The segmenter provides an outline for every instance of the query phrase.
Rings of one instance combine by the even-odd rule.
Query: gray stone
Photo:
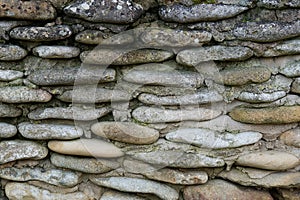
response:
[[[16,45],[0,44],[0,61],[14,61],[23,59],[27,54],[27,51],[21,47],[20,47]]]
[[[114,191],[108,191],[104,193],[103,194],[100,199],[101,200],[121,200],[119,199],[126,200],[149,200],[146,198],[142,197],[132,194],[125,193]]]
[[[116,1],[104,0],[100,0],[88,1],[78,0],[64,8],[64,12],[68,15],[74,17],[81,18],[85,20],[93,22],[116,23],[122,24],[131,23],[135,21],[140,17],[143,12],[143,7],[135,3],[130,0],[120,0]]]
[[[280,195],[283,199],[288,200],[299,200],[300,198],[300,193],[299,189],[289,189],[277,188],[277,190],[276,190]]]
[[[27,26],[29,27],[19,27],[13,28],[10,32],[10,36],[14,39],[32,41],[52,41],[65,39],[71,36],[72,35],[72,31],[70,27],[65,25],[55,25],[57,26],[41,27],[33,27]]]
[[[119,177],[101,178],[93,178],[89,179],[94,183],[101,186],[107,187],[126,192],[143,193],[147,193],[154,194],[161,198],[161,199],[168,200],[176,200],[180,197],[177,191],[171,187],[160,183],[149,180],[136,178]]]
[[[203,21],[216,21],[222,19],[229,18],[235,16],[244,11],[249,9],[246,7],[239,6],[233,5],[226,5],[204,4],[199,4],[191,6],[186,6],[178,4],[174,4],[176,5],[168,6],[164,6],[160,7],[159,11],[159,15],[163,20],[173,22],[185,23],[189,23]]]
[[[74,120],[87,121],[97,119],[111,112],[111,109],[107,107],[97,108],[89,108],[69,107],[65,108],[61,107],[57,107],[53,108],[44,108],[37,109],[33,111],[28,114],[28,118],[33,120],[52,119],[67,119]]]
[[[29,168],[27,167],[23,168],[19,168],[12,167],[8,168],[4,168],[0,169],[0,177],[7,180],[23,182],[34,180],[42,181],[47,183],[52,184],[57,186],[70,187],[77,185],[79,181],[80,176],[77,174],[71,171],[62,170],[58,169],[50,169],[46,170],[41,168]]]
[[[11,183],[6,184],[5,189],[7,197],[11,200],[28,199],[41,199],[45,200],[62,199],[83,200],[89,200],[88,196],[86,196],[83,192],[79,192],[67,193],[68,194],[50,192],[49,190],[44,189],[25,183],[9,182]]]
[[[4,21],[0,21],[0,41],[4,40],[8,40],[10,39],[9,36],[9,31],[13,28],[19,26],[23,26],[28,25],[32,22],[26,21],[10,21],[6,20]]]
[[[229,133],[228,132],[222,133],[214,131],[207,129],[193,128],[187,129],[189,128],[185,128],[172,132],[171,132],[166,135],[166,139],[175,142],[180,142],[194,145],[205,148],[217,149],[222,148],[233,148],[253,144],[257,142],[262,138],[262,134],[255,132],[243,132],[235,134]]]
[[[148,123],[161,123],[168,122],[189,121],[203,121],[215,118],[220,115],[221,115],[221,111],[213,110],[205,108],[197,108],[192,110],[182,109],[174,110],[170,109],[166,109],[151,107],[142,106],[137,108],[133,111],[132,116],[137,120],[141,122]]]
[[[23,77],[23,72],[12,70],[0,70],[0,81],[12,81]]]
[[[56,58],[54,59],[61,58],[71,58],[79,56],[80,52],[80,49],[76,47],[68,46],[39,46],[32,49],[34,55],[44,58]]]
[[[293,62],[286,64],[288,65],[282,66],[281,67],[279,72],[283,74],[288,77],[295,77],[300,76],[300,61],[293,61]]]
[[[291,90],[291,91],[295,93],[300,94],[300,78],[296,78],[292,85]]]
[[[259,93],[245,92],[241,92],[237,99],[241,101],[243,101],[251,103],[256,103],[271,102],[275,101],[286,96],[286,92],[284,91],[274,91],[276,92],[268,93]]]
[[[282,41],[284,42],[280,43],[274,47],[271,48],[264,52],[263,55],[265,57],[272,57],[279,56],[290,55],[299,54],[300,52],[300,40],[298,39],[293,39],[295,40]]]
[[[8,140],[6,141],[1,141],[0,144],[0,164],[2,164],[13,161],[23,159],[32,159],[37,160],[42,159],[46,157],[48,153],[48,149],[45,147],[37,143],[32,141],[20,140]]]
[[[12,137],[17,134],[17,130],[16,126],[3,122],[0,122],[0,138],[7,138]],[[0,108],[1,110],[1,106]]]
[[[92,158],[86,158],[70,156],[60,155],[61,154],[52,153],[50,159],[52,164],[58,167],[64,168],[68,169],[82,172],[92,174],[96,174],[105,173],[110,171],[119,167],[120,165],[119,163],[113,160],[109,159],[104,159],[96,158],[98,159]]]
[[[281,135],[280,134],[280,138],[279,138],[284,144],[297,147],[300,148],[300,128],[294,128],[296,129],[292,129],[285,132]]]
[[[258,42],[271,42],[285,39],[294,37],[300,35],[300,22],[298,21],[299,22],[287,23],[283,23],[277,22],[267,23],[248,22],[242,26],[238,27],[234,30],[233,29],[233,34],[238,38],[236,39],[244,40],[248,40]]]
[[[208,47],[203,47],[191,49],[189,49],[181,51],[177,54],[176,61],[181,64],[184,65],[191,66],[195,66],[203,62],[216,60],[223,61],[238,61],[245,60],[251,57],[253,54],[252,50],[246,47],[241,47],[235,46],[237,47],[217,46],[212,46]]]
[[[142,93],[148,93],[159,96],[183,96],[189,94],[191,95],[192,94],[196,93],[197,89],[198,88],[194,88],[188,87],[190,88],[184,87],[176,87],[162,86],[158,86],[144,85],[136,89],[137,92]]]
[[[18,125],[18,129],[22,136],[29,139],[48,140],[55,139],[59,139],[63,140],[68,139],[73,139],[81,137],[83,135],[83,131],[81,128],[73,126],[68,125],[52,124],[34,124],[25,122]]]
[[[300,7],[300,2],[296,0],[260,0],[257,2],[257,6],[264,7],[270,9],[278,9],[288,7]]]
[[[47,92],[43,90],[39,89],[31,89],[27,87],[23,86],[15,86],[13,87],[4,87],[0,88],[0,100],[1,102],[12,103],[19,103],[38,102],[47,102],[51,100],[52,96]]]
[[[0,117],[17,117],[21,115],[22,115],[22,111],[21,109],[11,105],[2,104],[1,102],[0,107]]]

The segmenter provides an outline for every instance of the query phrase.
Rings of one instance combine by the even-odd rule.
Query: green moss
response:
[[[216,0],[192,0],[194,4],[215,4],[216,2]]]

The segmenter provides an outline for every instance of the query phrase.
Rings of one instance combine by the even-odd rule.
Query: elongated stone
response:
[[[119,167],[120,165],[119,163],[113,160],[109,159],[104,159],[96,158],[98,159],[92,158],[86,158],[71,156],[67,156],[54,153],[52,153],[50,159],[52,164],[58,167],[69,169],[86,173],[95,174],[105,173],[110,171]]]
[[[9,182],[11,183],[6,184],[5,189],[7,197],[12,200],[25,199],[41,199],[45,200],[62,199],[83,200],[89,200],[88,196],[86,195],[82,192],[76,192],[64,194],[62,193],[55,193],[51,192],[48,190],[44,189],[25,183]]]
[[[49,3],[45,1],[28,1],[8,0],[10,1],[5,0],[1,0],[0,3],[0,18],[9,18],[27,20],[51,20],[55,18],[56,16],[56,11],[54,7]]]
[[[160,86],[148,85],[144,85],[140,87],[135,91],[142,93],[148,93],[159,96],[183,96],[188,94],[192,94],[196,93],[197,89],[196,88],[186,87],[178,87]]]
[[[38,109],[33,111],[28,114],[28,118],[31,119],[35,120],[50,119],[65,119],[76,120],[87,121],[97,119],[107,114],[111,111],[111,109],[107,107],[92,109],[94,108],[87,109],[76,107],[70,107],[66,108],[60,107],[55,107],[57,108],[52,108]]]
[[[1,104],[0,105],[0,117],[17,117],[21,115],[22,114],[22,110],[21,109],[11,105]]]
[[[161,198],[161,199],[168,200],[176,200],[180,197],[177,191],[171,187],[168,186],[154,181],[143,179],[135,178],[121,177],[99,178],[94,177],[96,178],[91,178],[91,181],[96,184],[102,186],[126,192],[145,193],[154,194]]]
[[[294,128],[296,129],[292,129],[285,132],[281,135],[280,134],[280,139],[284,144],[297,147],[300,148],[300,128]]]
[[[207,109],[205,108],[199,108],[192,110],[179,109],[179,110],[164,109],[160,108],[150,107],[140,106],[142,107],[137,108],[133,111],[132,116],[137,120],[146,123],[159,123],[168,122],[189,121],[203,121],[215,118],[221,114],[221,111]]]
[[[288,65],[282,66],[281,65],[280,72],[281,73],[288,77],[296,77],[300,76],[300,61],[296,61],[292,62],[287,64]]]
[[[159,14],[159,15],[163,20],[173,22],[185,23],[189,23],[203,21],[216,21],[221,19],[228,18],[235,16],[244,11],[249,9],[246,7],[239,6],[233,5],[226,5],[204,4],[199,4],[191,6],[186,6],[178,4],[174,4],[176,5],[168,6],[164,6],[160,7]]]
[[[130,122],[98,122],[100,123],[93,124],[91,128],[91,129],[93,133],[102,137],[127,143],[138,144],[149,144],[153,143],[158,140],[159,136],[159,132],[154,129],[148,128],[150,127],[143,126]]]
[[[285,95],[286,97],[286,92],[284,91],[275,91],[277,92],[267,93],[259,93],[245,92],[241,92],[237,99],[241,101],[243,101],[251,103],[257,103],[268,102],[272,102],[284,97]]]
[[[106,191],[108,192],[104,192],[103,195],[102,195],[100,200],[121,200],[119,199],[126,200],[149,200],[146,198],[142,197],[132,194],[125,193],[114,191]]]
[[[39,144],[35,142],[23,140],[9,140],[5,141],[1,141],[0,144],[0,164],[2,164],[13,161],[23,159],[32,159],[37,160],[42,159],[46,157],[48,153],[48,149]]]
[[[0,70],[0,81],[12,81],[23,77],[23,72],[14,70]]]
[[[181,64],[184,65],[191,66],[195,66],[203,62],[216,60],[217,61],[238,61],[245,60],[251,57],[253,54],[252,50],[246,47],[238,47],[216,46],[212,46],[210,47],[204,47],[189,49],[181,51],[177,54],[176,61]]]
[[[226,132],[224,133],[216,132],[208,129],[192,128],[185,128],[172,132],[171,132],[166,135],[166,139],[175,142],[179,142],[191,144],[201,147],[214,149],[225,148],[233,148],[242,146],[256,143],[262,138],[262,134],[255,132],[245,132],[234,134]]]
[[[22,136],[26,138],[33,139],[43,140],[58,139],[63,139],[61,140],[69,139],[73,139],[81,137],[83,135],[83,131],[81,128],[73,126],[68,125],[50,124],[34,124],[25,122],[18,125],[18,129]]]
[[[241,122],[255,124],[281,124],[299,122],[300,120],[300,106],[281,106],[279,107],[255,108],[238,107],[233,109],[230,113],[229,115],[235,120]]]
[[[36,180],[41,181],[58,186],[71,187],[77,185],[79,182],[79,180],[80,176],[75,173],[70,171],[61,170],[57,169],[51,169],[45,170],[41,168],[16,168],[12,167],[14,168],[6,168],[0,169],[0,177],[4,179],[15,181],[26,182],[24,181]]]
[[[48,145],[49,149],[58,153],[70,155],[76,155],[83,156],[96,157],[109,158],[120,157],[124,155],[124,153],[117,147],[112,144],[101,140],[95,139],[76,139],[78,140],[66,141],[52,141],[48,142]]]
[[[28,25],[32,22],[28,21],[16,21],[6,20],[2,20],[4,21],[0,21],[0,40],[7,40],[11,39],[9,37],[9,31],[13,28],[19,26],[23,26]]]
[[[37,47],[36,47],[32,50],[34,55],[44,58],[70,58],[77,57],[80,53],[80,49],[76,47],[66,46],[39,46]]]
[[[280,43],[274,47],[271,48],[264,52],[263,56],[266,57],[272,57],[279,56],[290,55],[299,54],[300,52],[300,40],[298,39],[293,39],[295,40],[290,40],[284,41],[281,43]]]
[[[271,170],[285,170],[296,167],[299,163],[299,159],[295,156],[294,155],[289,153],[271,150],[269,151],[255,152],[247,154],[242,155],[237,159],[236,164],[238,165],[257,168]]]
[[[14,127],[14,125],[3,122],[0,122],[0,138],[8,138],[13,136],[17,134],[17,129],[15,125]],[[1,110],[1,106],[0,108]]]
[[[65,39],[71,36],[72,35],[72,31],[70,27],[65,25],[55,25],[57,26],[43,27],[29,27],[31,26],[25,27],[17,27],[11,30],[10,33],[10,37],[15,38],[13,39],[32,41],[52,41]]]
[[[23,86],[15,86],[13,87],[4,87],[0,88],[0,100],[1,102],[12,103],[19,103],[38,102],[47,102],[51,100],[52,96],[47,92],[43,90],[39,89],[31,89],[27,87]]]
[[[257,2],[257,6],[262,7],[264,7],[268,9],[279,9],[289,7],[300,7],[300,2],[292,0],[285,0],[287,1],[280,0],[276,1],[270,0],[260,0]]]
[[[23,59],[27,54],[27,51],[21,47],[20,47],[16,45],[0,44],[0,61],[14,61]]]

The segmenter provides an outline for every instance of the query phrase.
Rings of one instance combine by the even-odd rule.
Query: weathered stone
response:
[[[210,180],[210,181],[203,185],[195,186],[191,186],[184,188],[183,194],[185,200],[206,199],[217,199],[221,200],[232,199],[255,200],[273,200],[272,196],[267,192],[265,191],[261,191],[250,188],[241,187],[220,179],[213,179],[215,180]]]
[[[189,23],[203,21],[216,21],[222,19],[229,18],[235,16],[244,11],[249,9],[246,7],[239,6],[233,5],[226,5],[204,4],[199,4],[192,6],[186,6],[178,4],[174,4],[176,5],[168,6],[164,6],[160,7],[159,14],[159,15],[163,20],[173,22],[185,23]]]
[[[143,8],[138,4],[135,3],[130,0],[111,1],[107,0],[101,0],[89,1],[77,0],[72,4],[64,8],[64,12],[68,15],[75,17],[81,18],[85,20],[94,22],[115,23],[131,23],[135,21],[140,17],[143,12]]]
[[[41,189],[38,187],[24,183],[11,182],[11,183],[6,184],[5,189],[7,197],[11,200],[26,199],[30,200],[37,199],[49,200],[58,199],[62,199],[83,200],[89,200],[89,199],[85,194],[81,192],[67,193],[68,194],[57,193],[49,192],[51,191],[45,189]]]
[[[286,23],[275,22],[269,23],[248,22],[242,26],[236,28],[233,32],[233,33],[238,39],[243,40],[248,40],[258,42],[271,42],[285,39],[293,37],[300,35],[300,22]]]
[[[277,100],[287,95],[285,91],[275,91],[277,92],[267,93],[259,93],[245,92],[241,92],[237,99],[241,101],[243,101],[251,103],[257,103],[268,102],[272,102]]]
[[[12,70],[0,70],[0,81],[12,81],[23,77],[23,72]]]
[[[284,144],[297,147],[300,148],[300,128],[294,128],[296,129],[292,129],[285,132],[281,135],[280,134],[280,139]]]
[[[58,167],[69,169],[86,173],[96,174],[108,172],[119,167],[120,165],[119,163],[113,160],[109,159],[82,158],[82,157],[67,156],[54,153],[52,153],[50,159],[52,164]]]
[[[155,194],[156,195],[162,199],[167,200],[176,200],[180,197],[179,196],[178,192],[174,189],[173,188],[163,184],[149,180],[136,178],[118,177],[102,178],[98,178],[94,177],[90,180],[94,183],[101,186],[107,187],[126,192],[145,193]]]
[[[288,200],[299,200],[300,198],[300,193],[299,189],[287,189],[279,188],[275,191],[277,191],[283,199]]]
[[[145,198],[132,194],[125,193],[114,191],[108,191],[104,193],[102,194],[104,195],[102,195],[100,200],[121,200],[119,199],[126,200],[147,200],[149,199]]]
[[[3,20],[5,21],[0,21],[0,41],[7,40],[11,39],[9,37],[9,31],[13,28],[19,26],[23,26],[28,25],[32,22],[28,21],[13,21]]]
[[[300,61],[294,61],[290,63],[289,63],[286,65],[285,66],[281,66],[280,71],[278,71],[288,77],[296,77],[300,76]]]
[[[17,134],[17,128],[13,125],[3,122],[0,122],[0,138],[8,138],[13,136]],[[1,110],[1,106],[0,108]]]
[[[49,3],[45,1],[25,1],[11,0],[9,1],[5,0],[1,0],[0,3],[0,17],[26,20],[51,20],[55,18],[56,16],[56,11],[54,7]]]
[[[291,89],[291,93],[292,92],[299,94],[300,94],[300,78],[296,78],[292,85]]]
[[[234,120],[245,123],[258,124],[279,124],[290,123],[299,122],[300,120],[300,106],[281,106],[279,107],[255,108],[239,107],[233,109],[229,114]]]
[[[19,108],[14,107],[14,106],[3,104],[1,102],[0,107],[0,117],[17,117],[21,115],[22,115],[22,110]]]
[[[171,132],[166,135],[166,139],[175,142],[180,142],[194,145],[206,148],[218,149],[219,148],[232,148],[252,144],[258,142],[262,138],[262,134],[255,132],[244,132],[235,134],[227,133],[222,133],[213,131],[208,129],[192,128],[189,129],[186,128]]]
[[[52,193],[56,193],[65,194],[76,192],[78,191],[78,187],[77,185],[72,187],[65,187],[57,186],[47,183],[40,181],[36,181],[32,180],[34,181],[28,181],[27,183],[33,186],[35,186],[41,189],[43,189],[47,190]]]
[[[107,107],[97,108],[90,108],[84,109],[86,108],[73,107],[69,107],[65,108],[61,107],[57,107],[55,108],[44,108],[37,109],[29,113],[28,116],[29,119],[37,120],[48,119],[67,119],[74,120],[87,121],[97,119],[111,112],[111,109]]]
[[[110,50],[112,49],[106,49],[100,48],[102,49],[96,49],[92,51],[85,51],[80,54],[80,58],[82,62],[86,64],[115,65],[127,65],[147,63],[152,63],[161,62],[166,60],[172,58],[174,54],[171,52],[163,50],[149,49],[141,49],[130,51],[129,51],[125,49],[121,50],[116,49]]]
[[[32,50],[34,55],[44,58],[70,58],[77,57],[80,53],[80,49],[76,47],[66,46],[39,46],[37,47],[36,47]]]
[[[42,159],[46,157],[48,153],[48,149],[37,143],[31,141],[21,140],[10,140],[12,141],[6,140],[8,141],[1,141],[0,144],[0,164],[2,164],[13,161],[23,159],[33,159],[37,160]]]
[[[140,93],[148,93],[153,94],[159,96],[181,96],[189,94],[193,94],[196,93],[197,89],[196,88],[186,87],[176,87],[162,86],[158,86],[144,85],[135,90]]]
[[[71,36],[72,35],[72,31],[70,27],[65,25],[55,25],[57,26],[41,27],[29,27],[31,26],[25,27],[17,27],[12,29],[9,36],[15,39],[31,41],[52,41],[65,39]]]
[[[216,60],[223,61],[236,61],[245,60],[251,57],[253,54],[252,50],[246,47],[238,47],[216,46],[213,46],[209,47],[204,47],[189,49],[181,51],[177,54],[176,61],[181,64],[189,66],[195,66],[203,62]]]
[[[101,140],[95,139],[76,139],[78,140],[66,141],[52,141],[48,142],[48,145],[49,149],[58,153],[70,155],[88,156],[93,157],[98,157],[109,158],[120,157],[124,155],[124,153],[117,147],[112,144]]]
[[[39,89],[31,89],[27,87],[23,86],[16,86],[14,87],[6,87],[0,88],[0,100],[1,102],[12,103],[18,103],[37,102],[47,102],[51,100],[52,96],[47,92],[43,90]]]
[[[299,164],[299,159],[295,156],[294,155],[289,153],[270,150],[270,151],[253,152],[253,153],[246,154],[239,156],[236,162],[237,166],[238,165],[257,168],[271,170],[286,170],[292,168],[293,168]]]
[[[18,125],[18,129],[22,136],[26,138],[33,139],[43,140],[58,139],[63,139],[61,140],[69,139],[73,139],[81,137],[83,135],[83,131],[81,128],[73,126],[68,125],[52,124],[34,124],[25,122]]]
[[[268,50],[264,52],[262,56],[267,57],[272,57],[279,56],[290,55],[299,54],[300,52],[300,40],[298,39],[293,39],[295,40],[282,41],[284,42],[280,43],[274,47],[269,49]]]
[[[127,143],[138,144],[149,144],[153,143],[158,140],[159,136],[159,132],[154,129],[152,129],[148,127],[139,125],[132,122],[98,122],[100,123],[93,124],[91,128],[91,129],[93,133],[102,137]]]
[[[0,44],[0,61],[13,61],[22,59],[27,55],[27,51],[21,47],[14,45]]]
[[[51,169],[45,170],[41,168],[23,168],[17,169],[19,168],[6,168],[0,169],[0,177],[4,179],[23,182],[33,180],[37,180],[41,181],[58,186],[69,187],[76,186],[79,182],[79,175],[73,172],[69,171],[62,170],[56,169]]]
[[[277,1],[271,0],[260,0],[257,2],[257,6],[264,7],[270,9],[276,9],[288,7],[300,7],[300,2],[296,0],[275,0]]]

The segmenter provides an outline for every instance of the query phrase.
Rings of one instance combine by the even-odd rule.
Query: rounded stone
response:
[[[0,70],[0,81],[12,81],[23,77],[23,72],[14,70]]]
[[[20,47],[16,45],[12,45],[0,44],[0,61],[14,61],[23,59],[27,54],[27,51],[21,47]]]
[[[284,144],[300,148],[300,128],[294,128],[296,129],[292,129],[285,132],[280,135],[280,139]]]
[[[0,122],[0,138],[7,138],[12,137],[17,134],[17,130],[16,126],[3,122]]]
[[[48,58],[53,59],[53,58],[57,59],[58,58],[73,58],[79,56],[80,52],[80,49],[76,47],[66,46],[40,46],[36,47],[32,50],[34,55],[44,58]]]

